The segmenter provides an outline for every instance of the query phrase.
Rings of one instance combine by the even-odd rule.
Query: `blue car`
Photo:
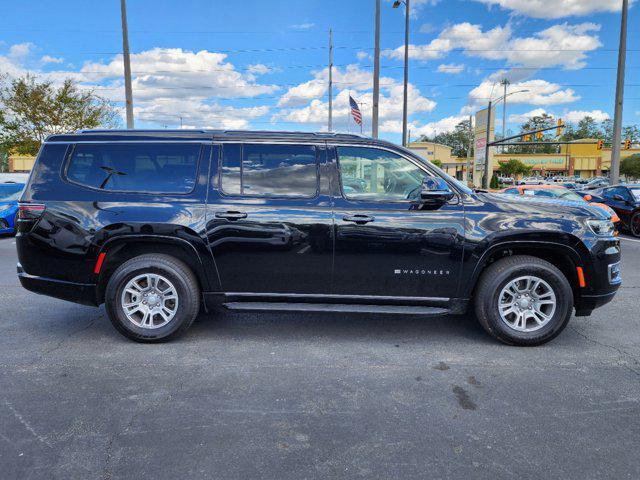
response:
[[[24,187],[24,184],[14,183],[9,183],[5,184],[0,184],[0,235],[5,234],[15,234],[16,230],[16,222],[18,211],[18,200]]]

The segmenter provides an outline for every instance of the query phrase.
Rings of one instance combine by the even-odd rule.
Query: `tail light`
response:
[[[18,213],[19,219],[24,220],[36,220],[41,217],[46,208],[44,204],[30,203],[18,203]]]

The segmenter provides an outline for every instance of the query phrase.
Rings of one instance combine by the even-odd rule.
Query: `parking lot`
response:
[[[16,252],[13,238],[0,238],[0,477],[4,479],[53,478],[222,478],[226,479],[383,478],[640,478],[640,420],[640,240],[623,239],[624,285],[615,300],[589,318],[574,318],[561,336],[543,347],[524,349],[503,346],[490,339],[472,319],[463,317],[429,319],[364,315],[223,313],[199,319],[186,336],[169,344],[141,345],[127,340],[114,331],[104,311],[31,294],[20,287],[15,274]]]

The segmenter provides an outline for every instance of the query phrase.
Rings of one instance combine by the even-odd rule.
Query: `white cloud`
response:
[[[509,96],[508,101],[509,104],[550,105],[570,103],[580,100],[580,96],[572,89],[563,89],[561,85],[538,79],[513,83],[509,87],[509,91],[514,92],[521,90],[529,90],[528,92],[518,93]],[[484,80],[479,86],[475,88],[469,93],[469,97],[473,104],[478,105],[486,105],[490,97],[496,98],[501,87],[488,80]]]
[[[579,69],[585,66],[586,54],[601,47],[600,39],[591,33],[599,31],[600,26],[592,23],[584,23],[576,25],[558,24],[536,33],[529,37],[515,37],[510,25],[496,27],[484,32],[480,26],[466,22],[453,25],[443,30],[437,38],[424,45],[409,45],[410,58],[424,61],[442,58],[455,49],[462,49],[466,55],[491,60],[504,60],[510,65],[526,67],[543,67],[562,66],[566,69]],[[404,54],[404,45],[395,49],[382,51],[384,56],[400,60]]]
[[[314,125],[323,129],[328,118],[327,83],[327,69],[313,73],[313,79],[290,88],[281,98],[278,105],[283,108],[272,116],[272,121],[282,121]],[[367,123],[371,117],[372,103],[372,76],[370,71],[361,70],[357,65],[348,65],[345,69],[335,68],[334,73],[335,88],[336,94],[333,101],[333,114],[334,122],[337,126],[346,125],[350,117],[350,109],[348,99],[350,93],[360,103],[363,116],[365,120],[365,129],[370,127]],[[379,101],[379,116],[381,125],[387,121],[398,121],[402,116],[403,85],[391,78],[382,77],[380,82],[381,86],[381,93]],[[409,84],[408,93],[409,114],[432,111],[437,105],[434,101],[423,96],[414,85]]]
[[[363,60],[367,60],[371,58],[371,56],[368,52],[364,51],[358,51],[356,55],[358,60],[362,61]]]
[[[35,44],[28,42],[24,42],[26,43],[16,44],[12,45],[9,49],[9,57],[18,59],[23,58],[29,55]]]
[[[424,135],[430,137],[440,133],[452,131],[460,122],[468,120],[468,116],[464,115],[452,116],[424,124],[413,122],[409,123],[408,128],[411,132],[412,139],[418,138]],[[384,122],[380,126],[380,131],[388,133],[402,133],[402,124],[401,120],[389,120]]]
[[[547,19],[556,19],[571,16],[583,16],[599,12],[620,12],[621,8],[621,0],[474,0],[492,6],[498,6],[529,17]]]
[[[510,123],[516,123],[521,124],[526,122],[532,118],[538,116],[544,115],[547,111],[542,108],[538,108],[526,113],[518,114],[510,114],[508,119]]]
[[[56,63],[56,64],[64,62],[64,58],[60,57],[56,57],[48,55],[45,55],[41,57],[40,61],[45,64],[50,63]]]
[[[438,66],[437,71],[441,73],[454,74],[458,74],[462,73],[465,69],[465,65],[463,64],[442,64]]]
[[[524,123],[535,116],[542,116],[543,114],[547,114],[555,118],[562,118],[566,123],[576,124],[581,120],[587,116],[592,118],[597,122],[601,122],[610,118],[609,114],[601,110],[583,111],[574,110],[566,111],[561,115],[552,113],[542,108],[538,108],[526,113],[509,115],[509,123]]]
[[[290,26],[291,29],[296,30],[307,30],[312,29],[315,25],[315,23],[309,22],[304,22],[306,23],[295,24]]]
[[[600,110],[584,111],[578,111],[574,110],[565,113],[561,116],[564,120],[570,123],[577,123],[584,118],[588,116],[592,118],[597,122],[601,122],[609,119],[610,115],[605,112]]]
[[[274,69],[266,65],[259,63],[255,64],[253,64],[248,66],[247,71],[253,74],[265,74],[273,72]]]

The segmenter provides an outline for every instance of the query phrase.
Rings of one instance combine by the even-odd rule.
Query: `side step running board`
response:
[[[440,316],[448,314],[449,310],[445,308],[436,307],[416,306],[376,305],[344,304],[308,303],[261,302],[229,302],[222,305],[230,310],[258,311],[293,311],[316,312],[368,313],[395,314],[407,314],[427,316]]]

